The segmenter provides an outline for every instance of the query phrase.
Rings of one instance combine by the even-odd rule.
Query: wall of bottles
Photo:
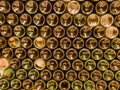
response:
[[[46,90],[44,89],[51,90],[120,90],[120,37],[120,0],[0,0],[0,54],[1,58],[5,58],[9,60],[9,67],[6,68],[3,73],[3,77],[0,78],[0,89],[5,90]]]

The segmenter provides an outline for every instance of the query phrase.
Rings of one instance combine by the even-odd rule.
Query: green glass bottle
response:
[[[11,80],[15,78],[15,71],[11,68],[6,68],[3,73],[3,77],[8,80]]]
[[[75,90],[81,90],[83,86],[82,82],[80,80],[76,80],[72,82],[71,85],[72,89]]]
[[[38,9],[38,5],[37,2],[33,1],[27,1],[25,5],[25,10],[30,14],[35,14],[36,13]]]
[[[27,71],[23,69],[18,69],[16,72],[16,77],[20,80],[25,80],[27,77]]]
[[[39,71],[35,69],[31,69],[28,73],[28,77],[32,80],[37,80],[39,77]]]
[[[22,66],[25,70],[29,70],[33,68],[33,61],[31,59],[27,58],[22,61]]]
[[[0,88],[1,90],[5,90],[9,88],[9,81],[5,79],[0,79]]]
[[[113,71],[109,70],[106,70],[103,74],[103,79],[106,81],[110,81],[114,78],[114,74]]]
[[[18,79],[13,79],[10,83],[12,88],[15,89],[20,89],[22,85],[21,81]]]
[[[39,79],[35,81],[34,89],[43,90],[45,89],[46,85],[45,81],[40,79]]]
[[[85,82],[84,85],[84,89],[87,90],[95,90],[95,83],[93,81],[89,80]]]
[[[48,90],[57,90],[58,86],[58,83],[54,80],[50,80],[47,82],[47,86]]]

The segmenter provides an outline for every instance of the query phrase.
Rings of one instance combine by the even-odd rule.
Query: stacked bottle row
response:
[[[72,25],[68,27],[64,27],[60,25],[58,25],[55,27],[51,27],[47,25],[44,25],[40,27],[36,27],[35,25],[31,25],[27,27],[24,26],[19,24],[20,25],[17,25],[13,27],[12,28],[9,24],[5,24],[0,26],[0,35],[7,38],[13,36],[17,36],[15,37],[21,38],[27,36],[31,38],[35,38],[40,36],[44,38],[52,37],[53,36],[57,38],[58,39],[62,38],[66,36],[69,38],[73,39],[77,37],[80,37],[84,39],[91,37],[94,37],[99,39],[105,37],[109,38],[110,39],[115,38],[119,36],[120,36],[119,33],[119,28],[114,26],[106,27],[106,28],[100,25],[99,26],[91,27],[87,25],[85,25],[81,27],[77,27],[74,25]]]
[[[116,59],[120,60],[120,50],[116,51],[115,50],[111,48],[104,50],[104,51],[103,53],[102,49],[97,48],[91,51],[89,49],[85,48],[81,49],[82,50],[77,50],[73,48],[71,48],[67,50],[66,51],[60,48],[59,48],[52,50],[48,48],[44,48],[39,51],[35,48],[31,48],[26,51],[24,48],[20,48],[14,49],[8,47],[3,49],[0,52],[0,56],[3,56],[1,57],[12,59],[13,57],[23,60],[21,59],[26,59],[24,58],[28,57],[33,60],[35,60],[35,59],[40,57],[45,60],[49,60],[49,59],[53,58],[57,60],[60,60],[65,58],[69,60],[74,60],[79,58],[80,59],[84,61],[90,59],[97,60],[95,61],[103,59],[107,60],[111,60]]]
[[[74,17],[71,14],[67,13],[62,14],[64,15],[58,16],[57,14],[53,13],[51,13],[46,16],[44,16],[44,15],[40,13],[34,14],[33,18],[31,17],[33,16],[27,13],[24,13],[20,15],[20,19],[18,15],[14,13],[10,13],[6,15],[5,15],[1,13],[0,14],[0,18],[1,20],[0,25],[4,25],[6,23],[12,26],[14,26],[18,24],[21,24],[25,26],[30,26],[28,25],[35,24],[37,26],[41,26],[45,24],[47,24],[52,27],[57,25],[61,25],[65,27],[67,27],[73,24],[78,27],[81,27],[87,24],[88,25],[92,27],[94,27],[98,25],[105,26],[103,27],[108,27],[112,25],[115,25],[116,27],[120,27],[119,20],[120,22],[120,16],[119,14],[115,16],[115,17],[110,14],[107,14],[100,16],[96,14],[91,14],[87,16],[81,13],[76,14]]]
[[[10,80],[10,81],[15,78],[19,78],[17,79],[22,80],[28,79],[35,80],[42,78],[41,79],[45,81],[49,81],[49,80],[53,79],[57,81],[61,81],[61,80],[65,79],[71,82],[72,82],[77,79],[78,79],[83,82],[91,79],[91,80],[95,82],[100,80],[102,79],[106,81],[110,81],[115,78],[116,81],[120,81],[120,71],[117,71],[115,74],[113,71],[109,70],[104,71],[103,74],[98,70],[95,70],[91,71],[91,73],[84,69],[78,72],[75,72],[77,71],[71,69],[71,70],[65,72],[59,69],[58,69],[54,71],[53,70],[53,75],[52,72],[50,70],[46,69],[43,70],[39,72],[37,69],[29,69],[31,70],[27,71],[26,70],[21,68],[21,69],[15,71],[17,72],[14,72],[14,70],[10,68],[7,68],[4,72],[3,74],[4,78],[5,79]],[[88,68],[89,66],[89,71],[93,69],[94,69],[94,67],[95,65],[92,66],[92,61],[90,62],[89,60],[89,64],[91,64],[91,66],[89,65],[85,67]],[[105,69],[109,67],[101,67],[105,70]],[[26,68],[25,65],[22,67]],[[26,63],[28,63],[27,61]],[[2,89],[2,86],[1,87]]]
[[[48,61],[46,61],[46,62],[41,59],[39,60],[40,59],[33,61],[29,58],[27,58],[21,61],[20,60],[16,58],[12,58],[10,61],[10,67],[14,69],[20,69],[20,67],[24,68],[25,70],[29,70],[33,68],[33,67],[38,70],[44,70],[42,69],[46,68],[52,71],[59,69],[64,70],[62,71],[66,71],[70,69],[70,68],[76,71],[81,71],[79,70],[85,69],[89,71],[91,71],[97,69],[101,71],[105,71],[105,70],[109,69],[113,71],[118,71],[120,68],[120,61],[117,59],[111,60],[113,61],[108,61],[103,59],[99,61],[95,61],[92,59],[86,60],[88,61],[83,61],[79,59],[73,60],[75,61],[70,61],[67,59],[63,59],[59,61],[55,60],[56,59],[51,59]],[[43,65],[43,66],[40,64],[41,62]]]
[[[49,90],[57,90],[58,86],[60,89],[61,90],[71,90],[69,89],[76,90],[87,90],[89,89],[98,90],[102,89],[100,90],[105,90],[107,89],[111,90],[116,89],[114,90],[119,90],[119,82],[118,82],[114,80],[108,83],[110,84],[106,85],[108,84],[103,80],[99,80],[101,81],[96,82],[96,85],[93,81],[89,80],[84,82],[84,85],[81,81],[77,80],[73,81],[72,83],[67,80],[64,80],[60,81],[59,85],[55,80],[50,80],[46,83],[45,81],[41,80],[42,79],[35,81],[33,84],[33,81],[29,79],[27,79],[22,82],[18,79],[13,79],[10,83],[9,85],[9,83],[6,79],[2,79],[1,81],[0,79],[0,82],[6,84],[2,87],[4,87],[4,89],[11,90],[16,90],[14,89],[20,90],[18,89],[23,90],[45,90],[46,86]],[[9,86],[10,86],[12,87],[8,89]],[[108,88],[106,87],[108,86]]]
[[[120,9],[118,8],[120,8],[119,4],[120,4],[119,0],[116,0],[109,3],[110,2],[106,2],[109,0],[103,1],[101,1],[97,0],[95,4],[94,4],[93,0],[87,0],[89,1],[82,0],[84,2],[79,2],[80,0],[72,1],[68,0],[69,1],[67,2],[66,2],[67,0],[54,1],[56,0],[53,1],[55,2],[47,1],[39,1],[41,2],[32,1],[32,0],[24,2],[20,1],[12,1],[12,4],[9,3],[11,2],[4,0],[6,1],[2,0],[0,2],[1,7],[0,5],[0,7],[3,9],[0,10],[1,12],[7,14],[5,13],[10,13],[11,9],[14,13],[19,14],[23,14],[21,13],[26,12],[30,14],[34,14],[38,12],[40,12],[44,14],[48,14],[54,12],[57,14],[62,14],[66,12],[68,12],[73,15],[78,13],[79,12],[84,13],[82,14],[88,15],[94,12],[98,14],[102,15],[109,12],[114,15],[116,15],[120,13]]]

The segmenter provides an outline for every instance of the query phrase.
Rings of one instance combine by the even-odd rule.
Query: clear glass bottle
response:
[[[34,63],[34,68],[37,70],[43,70],[46,66],[46,62],[41,58],[39,58],[35,60]]]
[[[70,14],[74,14],[73,15],[78,13],[80,10],[80,3],[77,1],[70,1],[71,2],[68,2],[67,6],[67,10]]]
[[[16,72],[16,77],[20,80],[25,80],[27,77],[27,71],[23,69],[18,69]]]

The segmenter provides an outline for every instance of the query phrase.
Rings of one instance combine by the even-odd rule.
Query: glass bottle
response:
[[[41,58],[45,60],[49,60],[52,56],[52,54],[51,50],[47,48],[43,48],[42,50],[41,48],[40,54]]]
[[[25,4],[25,10],[30,14],[35,14],[38,10],[38,6],[37,2],[30,0],[32,1],[27,1]]]
[[[38,70],[42,70],[46,67],[46,63],[45,62],[42,58],[39,58],[35,60],[34,63],[34,68]]]
[[[66,71],[70,69],[71,68],[71,64],[69,60],[65,59],[64,59],[60,61],[59,66],[61,70]]]
[[[70,88],[70,82],[64,79],[65,80],[60,81],[59,86],[60,89],[63,90],[69,90]]]
[[[58,48],[53,51],[53,56],[56,60],[60,60],[64,58],[65,56],[65,51],[62,49],[60,48]]]
[[[27,77],[27,71],[23,69],[18,69],[16,72],[16,77],[20,80],[25,80]]]
[[[57,69],[57,70],[53,72],[53,79],[57,81],[59,81],[63,80],[64,76],[64,72],[61,70]]]
[[[16,14],[20,14],[24,12],[24,5],[22,1],[14,1],[12,4],[12,9]]]
[[[15,89],[20,89],[22,85],[21,81],[18,79],[13,79],[10,83],[12,88]]]
[[[56,70],[58,68],[58,64],[57,60],[53,59],[50,59],[47,63],[47,68],[52,71]]]

